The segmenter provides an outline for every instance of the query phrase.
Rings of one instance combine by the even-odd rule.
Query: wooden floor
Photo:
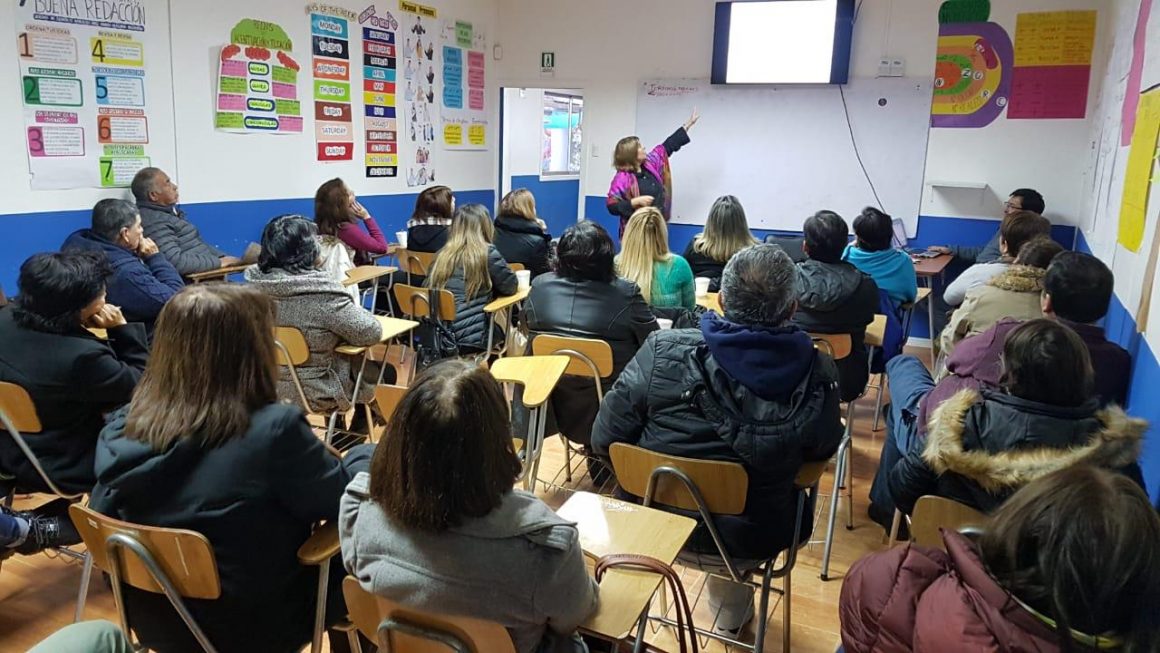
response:
[[[833,653],[839,642],[838,601],[842,579],[851,564],[868,553],[883,550],[886,541],[882,530],[866,516],[867,492],[878,464],[883,432],[871,433],[875,394],[872,388],[867,397],[856,403],[854,426],[853,468],[854,480],[854,530],[843,528],[847,508],[843,493],[830,570],[831,581],[819,580],[823,548],[820,541],[801,550],[793,576],[792,597],[792,650],[796,653]],[[0,566],[0,652],[23,652],[49,634],[72,622],[81,569],[78,563],[40,555],[28,557],[14,556]],[[112,594],[95,573],[83,618],[117,620]],[[563,451],[557,437],[546,443],[540,474],[542,480],[562,479]],[[781,651],[782,609],[776,595],[772,596],[765,651]],[[703,575],[693,570],[681,570],[690,601],[696,600],[703,583]],[[569,491],[538,485],[537,493],[554,508],[565,502]],[[813,540],[823,539],[828,501],[820,501]],[[699,623],[713,623],[704,598],[698,602],[694,618]],[[666,630],[648,636],[665,650],[676,651]],[[822,481],[821,491],[828,497],[832,483],[833,464]],[[577,489],[593,490],[586,477],[575,485]],[[722,651],[726,648],[713,641],[705,651]],[[41,500],[25,500],[16,506],[31,506]],[[752,625],[748,626],[748,638],[752,640]]]

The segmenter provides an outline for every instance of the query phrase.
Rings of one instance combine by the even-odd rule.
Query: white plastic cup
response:
[[[694,279],[695,287],[695,292],[698,297],[704,297],[708,295],[711,281],[709,278],[699,277]]]
[[[673,320],[665,318],[656,318],[660,329],[664,330],[671,329],[673,325]]]
[[[519,291],[530,289],[531,273],[529,270],[520,270],[515,272],[517,278]]]
[[[407,243],[408,231],[400,231],[396,233],[396,237],[400,246],[404,249],[408,248],[407,247]]]

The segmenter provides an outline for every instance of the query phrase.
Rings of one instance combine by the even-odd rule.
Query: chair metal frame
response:
[[[435,290],[413,286],[409,284],[394,284],[392,288],[401,311],[405,317],[416,321],[419,317],[428,317],[445,325],[449,322],[453,322],[456,316],[454,312],[449,316],[444,314],[442,301],[433,304],[432,297],[433,293],[451,293],[446,290]],[[411,350],[413,359],[409,371],[408,385],[413,382],[417,371],[417,363],[415,339],[415,332],[413,328],[409,334],[409,349]],[[401,291],[410,293],[409,306],[404,306],[401,295]],[[420,316],[419,309],[420,302],[426,306],[426,313]]]
[[[328,445],[332,443],[336,429],[337,419],[342,410],[337,407],[330,411],[328,416],[313,407],[306,396],[297,371],[297,365],[290,353],[289,346],[284,343],[277,330],[286,330],[295,332],[301,337],[309,355],[309,348],[301,331],[298,327],[278,326],[275,332],[275,345],[285,362],[279,361],[279,365],[287,368],[292,381],[298,394],[298,398],[306,413],[312,415],[321,415],[326,417],[327,425],[324,440]],[[365,367],[365,356],[354,387],[356,397]],[[342,396],[345,400],[345,392]]]
[[[523,484],[525,490],[535,492],[535,485],[538,479],[538,471],[546,433],[548,407],[546,402],[538,406],[523,405],[529,414],[528,435],[523,448],[523,463],[520,474],[516,480]],[[519,385],[524,387],[524,398],[527,398],[527,388],[524,381],[508,378],[503,378],[501,374],[497,374],[496,366],[502,362],[498,360],[492,364],[491,369],[492,373],[507,391],[507,387]],[[508,360],[529,360],[537,356],[531,356]],[[514,410],[514,401],[509,410]]]

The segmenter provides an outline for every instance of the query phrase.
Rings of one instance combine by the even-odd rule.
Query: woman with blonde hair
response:
[[[711,207],[704,232],[693,238],[686,249],[684,256],[696,277],[710,278],[710,292],[718,292],[724,267],[731,257],[743,248],[759,243],[750,231],[744,210],[739,200],[734,195],[726,195],[717,199]]]
[[[517,279],[505,260],[493,244],[494,229],[488,210],[480,204],[470,204],[457,209],[448,236],[447,243],[438,253],[426,281],[428,288],[451,291],[456,300],[456,318],[450,326],[461,352],[466,353],[483,351],[488,343],[487,331],[489,320],[483,309],[493,297],[515,294],[518,284]],[[503,342],[503,332],[497,328],[494,342]]]
[[[660,210],[653,207],[646,207],[635,212],[629,222],[624,234],[621,253],[617,260],[617,269],[620,276],[637,284],[643,296],[653,308],[665,308],[680,307],[692,309],[696,306],[693,273],[688,263],[683,257],[670,253],[669,248],[666,222]]]
[[[664,221],[668,221],[671,215],[672,182],[669,157],[691,141],[688,133],[700,118],[699,113],[695,108],[689,119],[661,144],[648,151],[644,149],[639,138],[635,136],[623,137],[614,148],[613,165],[617,172],[611,183],[606,202],[609,212],[620,218],[619,236],[623,237],[629,220],[636,210],[647,207],[656,207],[661,211]]]
[[[537,217],[534,195],[526,189],[521,188],[511,191],[502,200],[494,222],[495,234],[494,245],[509,263],[518,263],[524,265],[533,278],[550,270],[549,258],[551,237],[544,222]]]

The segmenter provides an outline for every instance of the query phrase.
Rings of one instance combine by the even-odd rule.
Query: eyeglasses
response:
[[[1016,204],[1010,201],[1006,201],[1003,205],[1005,209],[1014,210],[1022,210],[1021,204]]]

